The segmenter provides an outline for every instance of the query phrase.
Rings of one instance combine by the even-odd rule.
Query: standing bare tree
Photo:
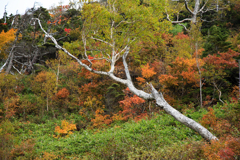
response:
[[[178,24],[184,27],[186,29],[185,30],[189,31],[185,25],[182,24],[186,22],[191,22],[195,24],[198,22],[198,16],[201,21],[212,21],[216,19],[216,16],[214,19],[208,20],[206,19],[204,15],[211,14],[219,13],[219,11],[223,11],[225,9],[229,7],[230,1],[218,0],[182,0],[184,1],[176,0],[170,0],[171,5],[174,10],[175,10],[175,14],[172,16],[176,18],[170,18],[170,16],[167,12],[167,19],[173,24]],[[181,18],[180,13],[186,11],[188,16],[187,18]],[[176,20],[171,20],[174,19]]]

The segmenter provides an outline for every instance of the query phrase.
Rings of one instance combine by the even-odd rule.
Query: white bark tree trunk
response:
[[[203,107],[202,92],[202,76],[201,67],[199,63],[198,50],[198,42],[196,42],[195,45],[196,58],[196,62],[199,75],[199,82],[200,94],[199,92],[200,96],[200,103],[201,109]]]
[[[201,136],[210,141],[213,140],[218,140],[216,136],[215,136],[204,127],[195,121],[189,118],[182,114],[167,103],[164,98],[162,94],[160,92],[160,95],[152,85],[152,93],[156,102],[157,105],[163,107],[163,108],[166,112],[172,116],[178,121],[192,129],[199,133]]]

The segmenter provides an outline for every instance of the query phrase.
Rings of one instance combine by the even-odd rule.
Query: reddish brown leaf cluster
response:
[[[234,160],[240,153],[240,140],[239,138],[235,138],[231,136],[228,136],[227,138],[219,140],[220,141],[211,141],[211,143],[204,143],[206,144],[202,146],[202,149],[205,156],[208,160]]]
[[[20,142],[22,143],[18,145],[15,145],[13,149],[11,151],[9,159],[11,156],[11,158],[15,158],[20,156],[24,156],[28,154],[31,154],[33,152],[34,148],[34,146],[35,144],[33,139],[29,139],[25,141]]]
[[[123,110],[118,113],[118,114],[122,115],[123,119],[123,120],[134,119],[135,121],[139,121],[141,119],[147,117],[147,115],[146,111],[141,110],[141,104],[142,106],[145,102],[145,100],[135,95],[132,95],[128,87],[126,90],[125,88],[125,99],[119,102],[120,104],[120,108],[121,106]]]
[[[203,116],[202,120],[199,122],[205,127],[212,127],[216,126],[217,120],[216,122],[217,119],[214,113],[214,110],[211,108],[209,108],[209,112]]]
[[[56,93],[57,98],[62,99],[64,99],[68,97],[69,96],[69,92],[66,88],[62,88],[64,89],[59,90],[57,94]]]
[[[212,160],[216,160],[235,159],[236,155],[240,155],[240,139],[236,138],[231,135],[231,132],[233,128],[230,123],[226,120],[221,119],[216,117],[213,109],[209,107],[209,112],[203,116],[202,120],[200,122],[202,125],[208,128],[214,132],[221,139],[218,141],[211,141],[211,143],[205,143],[205,144],[202,148],[204,154],[207,159]]]
[[[173,85],[173,86],[177,86],[180,84],[185,85],[183,86],[189,85],[198,86],[198,83],[199,77],[195,58],[190,59],[180,58],[178,56],[174,62],[173,61],[171,66],[168,66],[168,74],[163,74],[159,76],[159,81],[160,83],[169,87]]]
[[[184,32],[180,32],[174,37],[177,39],[189,39],[189,36],[188,35],[183,33]]]
[[[67,34],[66,35],[70,33],[71,29],[69,29],[65,28],[64,30]]]
[[[215,54],[213,55],[209,55],[203,59],[206,63],[210,65],[214,65],[215,67],[215,69],[225,69],[229,68],[238,67],[238,64],[234,58],[240,55],[240,53],[234,51],[230,49],[229,48],[228,52]]]
[[[235,10],[236,12],[240,12],[240,2],[238,0],[235,4],[234,8],[232,9]]]
[[[209,108],[209,112],[203,116],[202,120],[200,122],[204,127],[209,128],[215,132],[218,136],[225,136],[231,132],[231,127],[232,127],[230,123],[226,120],[217,118],[214,113],[214,110],[211,108]]]

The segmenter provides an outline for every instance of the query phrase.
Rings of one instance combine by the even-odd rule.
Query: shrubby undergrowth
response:
[[[44,122],[38,124],[33,121],[25,121],[21,122],[16,119],[1,121],[1,142],[3,151],[1,154],[2,157],[6,156],[14,158],[26,158],[37,159],[45,157],[56,159],[135,159],[210,159],[216,157],[220,159],[223,157],[237,158],[239,154],[240,134],[238,125],[234,119],[234,114],[240,110],[238,103],[228,103],[225,105],[217,105],[208,111],[203,108],[197,112],[192,110],[186,110],[186,115],[200,122],[211,130],[220,137],[219,142],[214,142],[210,143],[205,141],[202,137],[187,127],[181,124],[173,118],[160,110],[158,114],[154,114],[150,119],[143,119],[137,122],[130,120],[124,123],[119,121],[116,121],[106,128],[98,129],[85,129],[75,130],[74,125],[80,120],[84,121],[84,118],[77,114],[67,115],[65,120],[59,119],[51,119],[45,118]],[[64,125],[70,128],[72,123],[73,128],[62,132],[61,136],[56,136],[59,135],[57,128],[64,130]],[[229,105],[228,112],[225,112]],[[219,129],[218,125],[221,125]],[[239,122],[239,117],[237,121]]]

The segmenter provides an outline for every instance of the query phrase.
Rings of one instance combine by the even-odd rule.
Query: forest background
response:
[[[211,0],[207,1],[194,0],[190,1],[166,1],[146,0],[134,1],[110,0],[106,1],[85,3],[70,1],[69,5],[54,7],[47,9],[41,7],[28,10],[24,15],[7,15],[0,20],[0,147],[0,159],[240,159],[240,123],[239,86],[240,26],[240,1]],[[168,114],[152,100],[146,100],[133,94],[126,86],[104,75],[91,73],[101,71],[108,71],[111,67],[107,53],[112,52],[108,42],[112,39],[111,34],[115,37],[116,46],[120,48],[127,44],[131,47],[127,60],[132,81],[136,87],[145,92],[151,93],[150,83],[161,93],[169,104],[186,116],[198,122],[216,136],[219,140],[208,142],[197,133],[176,120]],[[44,34],[43,29],[53,36],[59,45],[64,47],[84,64],[93,68],[92,72],[81,66],[75,59],[70,57],[61,49],[57,49],[56,44]],[[127,79],[124,66],[124,60],[117,58],[113,74],[123,79]],[[125,19],[116,24],[109,23],[109,18],[117,21],[121,18]],[[113,11],[113,3],[120,12],[116,15]],[[110,28],[115,24],[116,31],[113,35]],[[42,22],[40,26],[34,18],[38,18]],[[121,50],[115,52],[121,57]]]

